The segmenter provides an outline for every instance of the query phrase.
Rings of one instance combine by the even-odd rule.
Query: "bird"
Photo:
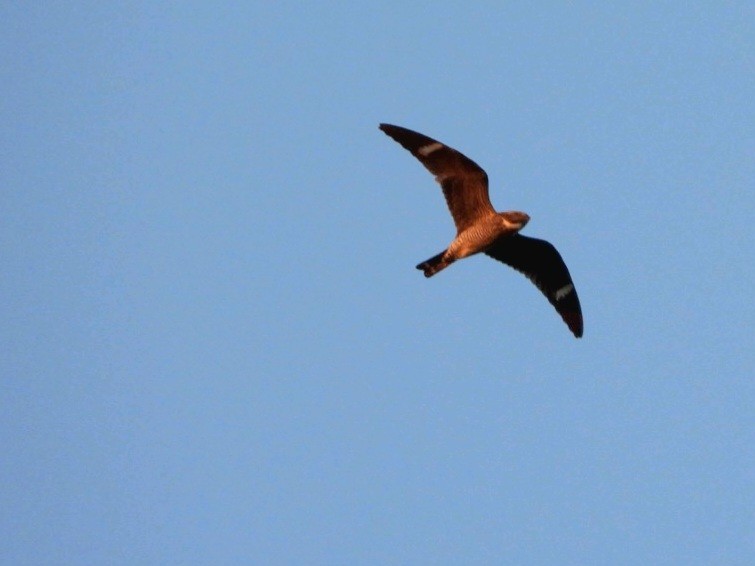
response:
[[[457,230],[456,236],[446,249],[416,266],[428,279],[459,260],[481,252],[509,266],[525,275],[546,297],[577,339],[583,336],[583,316],[576,288],[564,260],[552,244],[544,240],[525,236],[519,233],[530,220],[530,215],[519,211],[496,212],[490,201],[487,174],[479,165],[457,150],[428,136],[400,126],[381,123],[378,128],[406,149],[430,171],[440,185]]]

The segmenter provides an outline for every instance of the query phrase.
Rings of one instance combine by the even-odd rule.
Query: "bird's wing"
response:
[[[382,123],[379,128],[410,152],[435,176],[441,187],[458,232],[460,232],[481,218],[496,213],[489,199],[487,174],[481,167],[458,151],[424,135],[402,127]]]
[[[568,270],[561,256],[554,246],[545,241],[516,234],[517,235],[500,237],[485,251],[487,255],[508,265],[521,272],[537,286],[555,308],[575,336],[579,338],[583,333],[583,321],[580,303],[575,287]]]

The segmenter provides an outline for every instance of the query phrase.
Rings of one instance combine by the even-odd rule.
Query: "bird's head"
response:
[[[507,228],[519,231],[528,223],[530,219],[529,215],[523,212],[515,211],[508,211],[509,212],[498,213]]]

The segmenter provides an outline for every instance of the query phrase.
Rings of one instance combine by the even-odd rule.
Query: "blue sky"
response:
[[[0,561],[10,564],[486,563],[491,564],[748,564],[755,552],[755,346],[754,334],[755,10],[749,2],[591,3],[276,3],[5,3],[0,9],[0,204],[1,380]],[[585,337],[576,341],[536,288],[518,273],[484,257],[469,258],[427,281],[413,266],[447,246],[454,228],[434,180],[411,156],[376,128],[381,121],[417,129],[466,153],[489,172],[493,205],[530,213],[526,234],[554,242],[568,263],[585,311]]]

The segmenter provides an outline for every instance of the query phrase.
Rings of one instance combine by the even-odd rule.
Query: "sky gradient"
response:
[[[0,509],[0,562],[11,564],[749,564],[755,554],[755,191],[755,8],[748,2],[631,3],[620,7],[597,3],[339,3],[255,2],[158,4],[138,2],[5,3],[0,8],[0,261],[0,384]],[[427,281],[413,266],[444,248],[455,233],[439,187],[415,159],[377,129],[381,121],[412,128],[457,148],[487,169],[492,203],[499,210],[525,210],[532,218],[523,233],[555,243],[570,268],[584,311],[585,337],[576,341],[538,290],[520,274],[483,256],[465,259]]]

